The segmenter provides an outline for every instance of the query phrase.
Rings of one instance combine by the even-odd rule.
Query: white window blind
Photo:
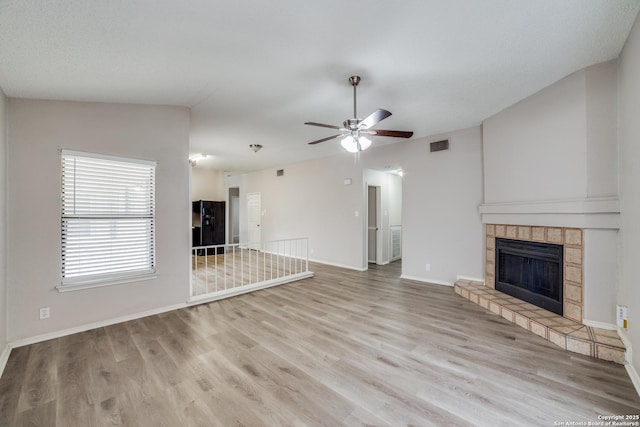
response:
[[[62,215],[61,220],[62,264],[62,285],[88,284],[115,281],[153,274],[155,269],[155,163],[144,161],[103,156],[62,150]]]

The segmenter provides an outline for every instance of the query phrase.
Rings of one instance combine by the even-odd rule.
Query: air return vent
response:
[[[430,145],[430,152],[435,152],[439,151],[448,150],[449,148],[449,141],[447,140],[443,140],[441,141],[431,142]]]
[[[284,169],[279,169],[281,170],[277,170],[276,175],[277,176],[283,176],[284,174]]]

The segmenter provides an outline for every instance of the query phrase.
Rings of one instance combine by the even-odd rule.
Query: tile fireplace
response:
[[[575,228],[486,224],[485,286],[496,289],[496,239],[506,239],[512,242],[530,242],[534,244],[548,244],[560,249],[562,261],[559,269],[561,276],[562,298],[559,302],[562,316],[577,322],[583,322],[583,230]],[[523,298],[519,298],[548,310],[549,308]],[[557,313],[557,310],[549,310]]]
[[[460,278],[453,287],[456,293],[497,315],[553,343],[566,350],[601,359],[623,364],[625,360],[625,347],[616,330],[585,325],[583,320],[584,306],[584,288],[585,230],[577,228],[495,224],[485,224],[485,283]],[[497,253],[503,239],[515,244],[519,250],[528,243],[543,247],[547,245],[557,248],[562,255],[559,281],[562,288],[562,316],[523,299],[506,294],[495,286],[501,281],[500,274],[496,275]]]

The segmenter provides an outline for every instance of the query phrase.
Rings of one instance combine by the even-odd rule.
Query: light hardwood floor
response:
[[[399,279],[398,262],[363,273],[314,264],[315,277],[242,296],[158,315],[14,349],[0,383],[0,425],[65,426],[257,426],[298,425],[321,426],[397,425],[553,426],[555,421],[598,421],[598,415],[640,414],[640,400],[622,366],[569,353],[454,294],[452,288]]]
[[[277,279],[306,271],[306,259],[287,257],[267,252],[238,248],[233,248],[232,252],[229,248],[226,254],[202,256],[192,256],[191,264],[192,270],[192,297],[253,284],[263,281]]]

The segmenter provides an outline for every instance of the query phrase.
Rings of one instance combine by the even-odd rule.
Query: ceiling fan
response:
[[[365,135],[405,138],[410,138],[414,133],[410,131],[384,130],[371,128],[392,114],[392,113],[383,109],[379,109],[364,119],[357,118],[356,103],[356,88],[361,79],[360,76],[350,76],[349,81],[353,88],[353,114],[354,118],[345,120],[342,127],[313,122],[306,122],[303,124],[339,130],[341,133],[307,143],[313,145],[333,139],[343,137],[341,144],[347,151],[355,153],[367,149],[372,143]]]

